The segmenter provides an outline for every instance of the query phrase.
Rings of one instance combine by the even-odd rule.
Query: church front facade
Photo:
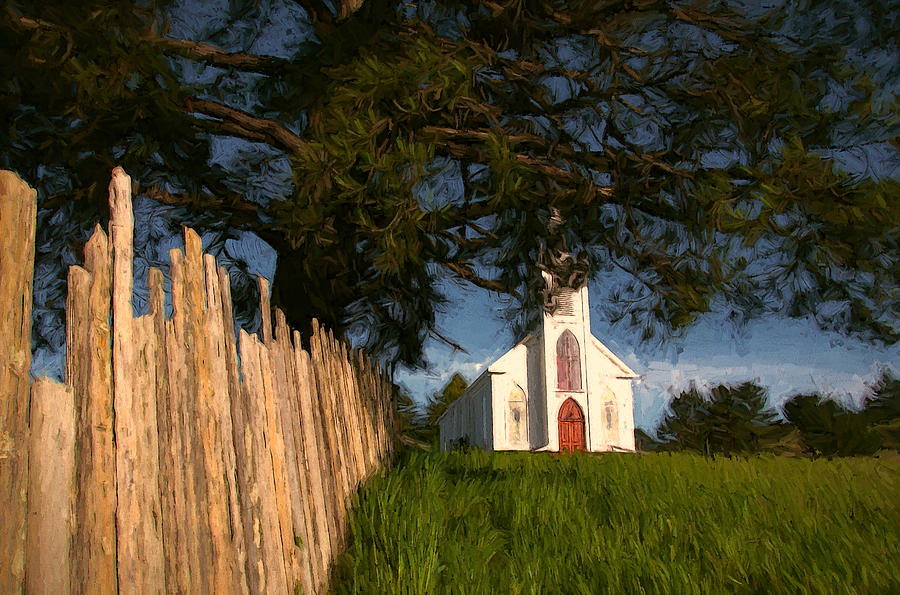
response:
[[[441,449],[445,451],[460,439],[488,450],[583,451],[635,451],[632,382],[637,375],[591,334],[587,286],[576,289],[565,289],[559,293],[558,302],[552,313],[545,312],[539,329],[519,343],[488,367],[444,413],[439,419]]]

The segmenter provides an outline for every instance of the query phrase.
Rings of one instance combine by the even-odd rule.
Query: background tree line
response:
[[[753,382],[745,382],[737,385],[721,384],[704,391],[693,385],[673,399],[654,439],[639,430],[635,434],[645,450],[688,450],[711,456],[719,454],[728,456],[766,452],[818,456],[870,455],[880,450],[900,450],[900,381],[890,371],[884,371],[859,409],[846,408],[833,398],[816,394],[795,394],[783,403],[781,416],[769,405],[765,388]]]
[[[638,451],[692,451],[709,456],[722,455],[726,456],[768,453],[813,456],[837,456],[870,455],[882,450],[900,451],[900,380],[889,371],[884,371],[859,409],[849,409],[831,398],[815,394],[796,394],[783,402],[780,413],[769,404],[768,391],[757,383],[720,384],[703,391],[694,384],[673,398],[654,437],[640,429],[634,430]],[[410,442],[437,448],[439,436],[438,418],[465,390],[467,383],[457,372],[441,390],[432,394],[421,408],[401,390],[401,414],[404,432]]]

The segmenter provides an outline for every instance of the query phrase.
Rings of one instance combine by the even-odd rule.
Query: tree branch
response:
[[[243,111],[219,103],[193,97],[186,99],[188,110],[221,119],[217,124],[219,129],[226,134],[230,134],[258,142],[265,142],[291,153],[298,153],[308,151],[308,144],[300,137],[281,124],[273,120],[255,117]],[[197,120],[202,124],[204,120]]]
[[[461,278],[481,288],[510,295],[516,298],[520,297],[517,291],[502,284],[496,281],[482,278],[468,265],[449,260],[442,260],[441,263],[456,274]]]
[[[458,344],[445,336],[436,329],[432,327],[429,331],[433,336],[442,342],[449,346],[456,351],[460,351],[465,354],[469,356],[469,352]]]
[[[142,39],[166,51],[171,52],[191,59],[203,61],[217,67],[231,67],[246,71],[272,75],[282,73],[284,68],[292,66],[292,62],[282,58],[243,53],[230,53],[212,45],[204,43],[181,39],[175,39],[148,35]]]

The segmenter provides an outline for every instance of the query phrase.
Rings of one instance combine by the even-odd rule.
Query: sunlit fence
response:
[[[330,565],[344,545],[348,500],[362,481],[391,461],[397,420],[389,383],[369,359],[338,341],[315,322],[305,350],[277,308],[273,333],[267,281],[259,277],[262,325],[258,336],[234,329],[229,277],[210,254],[203,254],[199,235],[185,227],[185,248],[170,251],[172,318],[166,318],[162,271],[149,271],[150,305],[148,314],[134,318],[132,306],[133,220],[130,177],[116,167],[109,188],[111,214],[108,235],[97,225],[85,248],[84,267],[72,266],[67,277],[65,382],[29,378],[35,211],[35,193],[12,172],[0,172],[0,419],[0,493],[5,509],[0,516],[0,593],[258,593],[321,592],[327,584]]]

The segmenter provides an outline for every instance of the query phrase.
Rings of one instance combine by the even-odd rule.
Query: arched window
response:
[[[576,338],[570,330],[565,330],[560,337],[557,343],[557,373],[558,381],[557,386],[559,390],[581,390],[580,349]]]

